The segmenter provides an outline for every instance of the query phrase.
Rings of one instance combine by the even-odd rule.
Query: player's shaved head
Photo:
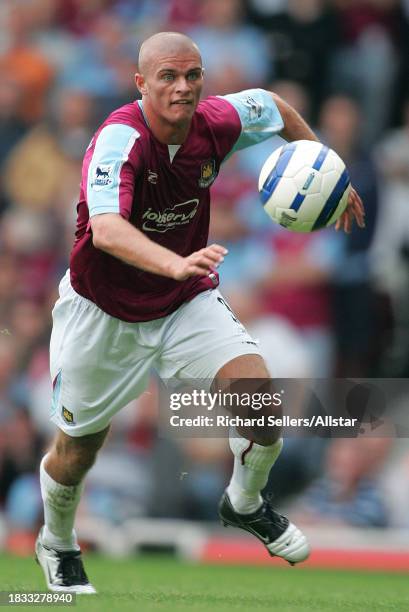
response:
[[[138,90],[142,96],[143,110],[148,123],[158,140],[166,144],[182,144],[187,136],[192,118],[199,103],[203,84],[203,71],[200,51],[192,39],[185,35],[177,32],[162,32],[152,36],[144,41],[140,49],[138,63],[138,71],[135,75],[135,82]]]
[[[158,58],[171,57],[176,57],[185,54],[196,55],[200,66],[202,62],[199,49],[192,39],[185,35],[177,32],[161,32],[151,36],[143,42],[140,48],[138,62],[138,67],[141,74],[146,75],[154,64]]]

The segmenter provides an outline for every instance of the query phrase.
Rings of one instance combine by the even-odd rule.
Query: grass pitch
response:
[[[215,566],[190,564],[167,557],[145,557],[126,560],[115,560],[89,554],[86,557],[86,569],[99,595],[78,597],[76,606],[62,609],[88,610],[86,612],[136,610],[143,612],[185,612],[189,610],[200,612],[246,612],[270,610],[278,612],[345,611],[356,612],[364,610],[391,612],[409,610],[409,582],[407,574],[392,574],[305,569],[294,567]],[[0,559],[0,591],[45,591],[45,586],[41,570],[33,560],[3,555]],[[28,609],[27,605],[18,609]]]

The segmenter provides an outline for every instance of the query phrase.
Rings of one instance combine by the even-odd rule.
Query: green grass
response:
[[[189,564],[165,557],[145,557],[126,560],[115,560],[93,555],[86,555],[86,570],[99,592],[97,596],[79,597],[75,610],[115,612],[121,610],[136,610],[140,612],[184,612],[190,610],[200,612],[246,612],[272,610],[276,612],[382,611],[389,612],[409,610],[409,575],[321,570],[284,567],[214,566]],[[0,555],[0,591],[44,591],[44,582],[39,568],[32,560]],[[27,605],[18,609],[28,609]]]

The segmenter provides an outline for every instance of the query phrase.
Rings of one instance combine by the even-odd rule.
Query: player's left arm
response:
[[[272,97],[279,111],[283,121],[284,126],[279,135],[287,141],[304,140],[320,141],[317,136],[304,120],[298,112],[274,92],[268,92]],[[351,230],[354,219],[360,228],[365,228],[365,213],[362,201],[355,189],[351,186],[347,207],[342,215],[337,221],[335,227],[336,230],[342,229],[348,234]]]

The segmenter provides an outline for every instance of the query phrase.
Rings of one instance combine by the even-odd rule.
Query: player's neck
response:
[[[178,127],[167,124],[168,125],[161,125],[155,124],[155,126],[150,125],[150,128],[154,135],[157,140],[162,143],[168,145],[182,145],[185,141],[188,135],[190,126],[190,121],[187,126],[178,126]]]
[[[172,145],[180,145],[184,143],[189,133],[191,122],[190,120],[179,124],[172,124],[164,120],[160,117],[156,115],[148,105],[142,107],[143,115],[150,129],[157,140],[163,144]]]

